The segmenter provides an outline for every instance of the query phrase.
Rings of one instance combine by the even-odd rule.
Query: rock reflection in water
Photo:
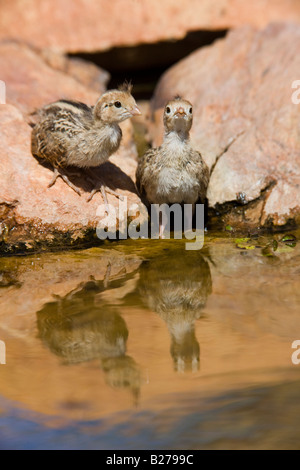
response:
[[[0,270],[0,288],[4,288],[13,286],[18,287],[22,286],[20,285],[22,284],[18,281],[17,272],[16,270],[10,270],[4,271],[6,270]]]
[[[99,281],[92,279],[82,284],[65,296],[47,304],[37,313],[37,324],[40,338],[51,351],[63,359],[66,364],[74,364],[99,359],[108,385],[113,387],[128,388],[131,392],[136,403],[139,396],[141,379],[140,370],[134,359],[126,355],[126,344],[128,337],[128,330],[125,322],[117,308],[102,300],[101,295],[107,288],[107,280]]]
[[[140,270],[139,292],[149,308],[157,313],[166,323],[171,336],[171,346],[170,350],[175,370],[179,372],[196,371],[200,368],[200,347],[195,334],[195,321],[200,318],[201,314],[212,289],[212,282],[209,264],[200,253],[179,252],[171,255],[166,254],[143,263]]]

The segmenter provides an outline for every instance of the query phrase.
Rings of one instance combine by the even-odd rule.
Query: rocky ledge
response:
[[[208,226],[250,232],[290,229],[300,224],[300,104],[294,99],[296,91],[291,85],[299,78],[300,62],[300,26],[289,24],[273,24],[260,31],[248,25],[231,31],[225,38],[195,52],[171,68],[161,77],[150,105],[150,119],[146,122],[152,145],[159,145],[162,137],[162,110],[166,100],[179,93],[194,104],[194,125],[192,131],[192,139],[210,167],[211,176],[207,197],[209,219]],[[1,79],[7,83],[7,104],[0,105],[0,170],[1,174],[0,195],[0,253],[7,254],[53,248],[57,249],[98,243],[96,229],[99,219],[96,212],[103,199],[98,193],[91,202],[86,202],[92,188],[84,177],[73,180],[82,190],[81,198],[59,179],[53,188],[46,188],[52,176],[52,170],[42,165],[31,155],[30,142],[32,113],[35,109],[59,98],[77,99],[92,105],[106,88],[108,77],[106,72],[93,65],[51,52],[41,52],[16,41],[1,41],[0,46],[0,61]],[[104,178],[108,187],[119,190],[132,203],[141,204],[134,185],[137,155],[132,122],[126,121],[123,126],[124,138],[119,151],[96,172]],[[109,196],[111,204],[118,207],[118,199]]]
[[[157,86],[151,105],[152,119],[150,123],[150,135],[156,146],[160,143],[162,136],[161,116],[164,103],[177,93],[190,100],[194,106],[194,121],[192,136],[195,145],[201,152],[210,168],[211,174],[207,197],[211,222],[218,222],[224,227],[254,231],[265,229],[286,229],[300,224],[300,106],[297,102],[297,90],[292,88],[294,81],[299,79],[300,61],[300,26],[290,24],[273,24],[262,30],[258,31],[251,27],[244,27],[231,31],[226,38],[218,41],[211,46],[200,49],[175,65],[164,74]]]
[[[0,30],[0,39],[16,39],[42,49],[53,49],[63,52],[99,52],[113,47],[132,46],[184,38],[189,32],[225,30],[248,24],[261,28],[274,21],[300,21],[300,6],[298,0],[273,0],[269,2],[265,0],[252,0],[248,2],[240,0],[129,0],[64,0],[62,4],[61,0],[26,0],[26,8],[24,8],[24,0],[16,0],[8,2],[1,1]]]
[[[42,54],[25,45],[10,41],[0,42],[0,62],[1,78],[7,85],[6,104],[0,105],[0,127],[1,131],[0,148],[0,172],[1,176],[0,195],[0,253],[8,254],[54,248],[54,249],[94,244],[99,241],[96,235],[96,228],[99,222],[98,209],[103,203],[101,194],[97,193],[91,201],[87,202],[92,187],[84,177],[74,177],[74,183],[81,189],[81,198],[59,178],[52,188],[47,188],[52,176],[52,169],[41,164],[31,155],[31,125],[34,120],[32,112],[43,105],[61,98],[66,98],[79,100],[91,105],[95,103],[100,94],[104,92],[107,73],[92,65],[70,60],[55,54]],[[141,202],[136,194],[134,181],[137,155],[131,122],[122,122],[123,140],[117,153],[95,173],[95,178],[99,173],[109,188],[117,190],[124,196],[128,196],[128,203]],[[119,200],[113,196],[108,195],[109,202],[118,210]]]

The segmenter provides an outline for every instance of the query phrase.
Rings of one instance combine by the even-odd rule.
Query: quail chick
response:
[[[193,109],[190,102],[178,96],[166,104],[163,115],[165,132],[163,142],[160,147],[148,150],[139,161],[136,176],[136,186],[142,198],[146,199],[146,202],[150,204],[172,204],[176,203],[183,204],[192,204],[194,212],[195,204],[199,199],[202,203],[205,199],[209,178],[209,170],[200,153],[192,148],[189,138],[189,132],[192,126],[193,114]],[[160,236],[162,236],[164,228],[160,223]]]
[[[80,191],[69,179],[66,173],[68,166],[87,170],[89,178],[93,180],[93,168],[103,164],[119,147],[123,135],[118,123],[141,113],[131,93],[131,85],[127,85],[122,88],[108,91],[101,96],[94,107],[90,107],[83,103],[65,100],[60,100],[44,107],[38,112],[38,121],[32,132],[32,153],[37,157],[47,161],[54,166],[54,175],[48,186],[50,187],[55,183],[58,177],[62,178],[72,189],[80,195]],[[100,190],[107,206],[106,191],[118,196],[116,192],[106,189],[102,182],[91,192],[90,201],[96,192]]]

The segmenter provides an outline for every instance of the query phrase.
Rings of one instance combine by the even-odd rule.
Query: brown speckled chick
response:
[[[51,163],[54,168],[54,175],[48,187],[53,185],[58,177],[62,178],[70,187],[80,195],[80,191],[69,179],[65,171],[68,167],[76,167],[90,171],[90,179],[93,179],[92,168],[97,167],[106,161],[119,147],[123,133],[117,124],[133,116],[141,114],[131,93],[131,86],[127,85],[120,89],[108,91],[101,96],[94,107],[90,107],[83,103],[65,100],[60,100],[44,107],[38,112],[38,122],[32,130],[32,154]],[[92,191],[89,201],[97,191],[101,191],[104,200],[107,205],[106,191],[118,196],[116,192],[106,189],[102,182]]]
[[[145,198],[149,204],[172,204],[176,203],[183,204],[192,204],[195,208],[195,203],[199,200],[204,203],[209,179],[209,170],[200,153],[192,148],[189,138],[189,132],[192,126],[193,114],[192,104],[178,96],[167,103],[164,110],[164,121],[165,133],[163,142],[161,146],[157,148],[148,150],[145,154],[139,161],[136,176],[136,182],[137,188],[141,196]]]

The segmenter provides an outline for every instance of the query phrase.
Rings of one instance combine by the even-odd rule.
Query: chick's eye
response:
[[[189,113],[192,114],[192,106],[189,110]]]
[[[167,107],[166,109],[166,113],[168,113],[169,114],[171,110],[170,107]]]
[[[116,108],[120,108],[121,106],[121,102],[120,101],[116,101],[114,104]]]

